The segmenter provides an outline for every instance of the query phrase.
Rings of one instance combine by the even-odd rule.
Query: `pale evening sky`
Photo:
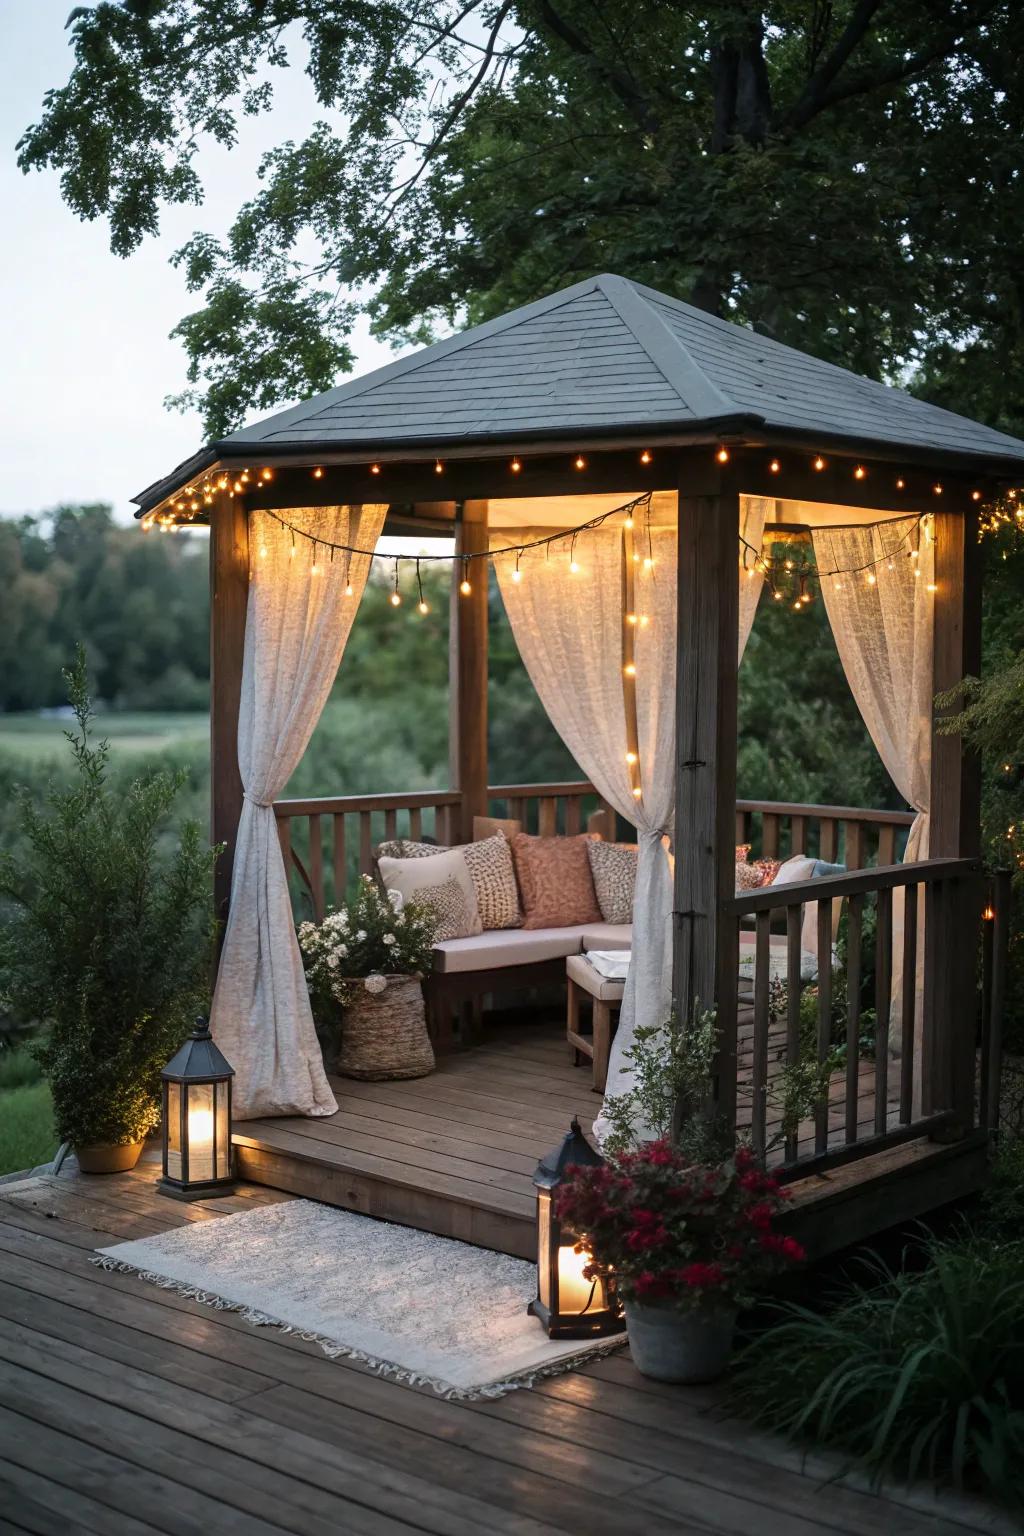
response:
[[[161,232],[125,261],[110,253],[106,222],[82,223],[63,205],[56,173],[21,174],[14,148],[24,128],[39,118],[44,91],[66,83],[72,59],[64,26],[74,0],[0,0],[0,56],[5,62],[4,89],[0,96],[0,192],[4,235],[0,243],[0,419],[3,423],[3,468],[0,516],[42,510],[63,501],[110,500],[122,520],[132,517],[131,496],[197,448],[203,440],[198,418],[165,410],[163,400],[185,386],[185,353],[168,335],[181,316],[197,305],[167,257],[198,227],[222,233],[232,213],[256,185],[255,171],[261,153],[276,141],[305,133],[314,113],[308,82],[300,69],[275,73],[277,106],[271,118],[243,121],[240,145],[230,153],[214,147],[205,152],[201,167],[208,194],[205,206],[177,208],[163,214]],[[355,339],[358,374],[390,360],[394,353],[362,330]]]

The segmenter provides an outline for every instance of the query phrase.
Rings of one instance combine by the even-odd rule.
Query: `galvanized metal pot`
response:
[[[669,1382],[695,1384],[713,1381],[723,1374],[729,1362],[737,1312],[730,1308],[680,1310],[670,1302],[641,1303],[626,1301],[624,1305],[630,1349],[634,1363],[641,1373],[653,1379]]]

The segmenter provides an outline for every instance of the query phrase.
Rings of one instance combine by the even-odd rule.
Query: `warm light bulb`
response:
[[[874,572],[868,572],[866,579],[868,585],[875,585],[877,580]]]
[[[290,558],[294,559],[296,556],[296,548],[294,542],[290,550]]]
[[[636,666],[634,662],[630,662],[625,665],[623,669],[626,676],[633,677],[636,675]]]
[[[794,563],[792,559],[786,559],[784,563],[784,568],[788,571],[792,571],[794,567]]]
[[[826,461],[820,455],[815,457],[813,464],[814,471],[822,471],[826,466]]]
[[[645,615],[640,615],[639,622],[641,628],[644,628],[648,626],[650,622],[649,616]]]
[[[261,471],[261,479],[265,482],[269,482],[273,477],[273,471],[268,467],[264,467]]]
[[[344,595],[351,598],[354,594],[354,590],[351,582],[348,582],[344,590]]]
[[[652,462],[652,455],[649,450],[644,450],[640,456],[640,463],[646,465]]]
[[[318,563],[314,562],[311,567],[311,575],[315,576],[319,574],[319,568]]]
[[[769,468],[770,472],[777,475],[781,469],[781,465],[779,459],[773,459],[770,461]]]
[[[443,474],[443,465],[439,459],[434,462],[435,464],[434,469],[436,474]]]
[[[514,473],[519,473],[522,467],[520,462],[516,456],[510,463],[510,470]]]
[[[634,525],[634,521],[631,515],[627,515],[624,520],[623,527],[627,530],[631,530]]]
[[[777,589],[773,591],[773,600],[778,601],[783,601],[783,593]]]
[[[649,556],[645,556],[642,563],[644,570],[650,570],[653,566],[653,559]]]
[[[234,484],[233,488],[236,493],[240,493],[243,489],[243,485],[240,480],[236,480]]]
[[[717,461],[722,464],[729,462],[729,450],[723,445],[718,450],[716,454]]]
[[[581,455],[577,455],[574,462],[574,467],[578,470],[583,470],[586,466],[586,459]]]
[[[982,494],[980,490],[973,490],[971,493],[971,499],[976,502],[980,501],[982,497]]]
[[[858,480],[863,480],[866,476],[867,470],[861,465],[855,466],[854,474],[854,478]]]
[[[378,475],[381,473],[381,466],[377,463],[371,463],[370,470],[371,474]]]
[[[635,786],[632,791],[633,797],[638,800],[642,797],[643,792],[641,786]]]
[[[994,920],[995,914],[994,908],[989,904],[984,909],[982,915],[983,920],[989,922]]]
[[[919,557],[919,551],[916,549],[911,549],[909,553],[912,560],[917,560]]]
[[[895,483],[898,490],[903,490],[905,487],[905,480],[902,478],[897,478]]]
[[[935,483],[932,488],[933,494],[937,495],[941,495],[943,492],[943,487],[941,483]]]
[[[631,625],[636,625],[638,622],[638,615],[634,613],[628,613],[626,616],[626,621]]]
[[[636,763],[638,760],[638,754],[633,751],[627,751],[625,758],[626,762],[631,765]]]
[[[522,574],[518,566],[516,566],[511,573],[511,578],[513,582],[518,583],[522,580]]]
[[[468,579],[463,579],[459,586],[460,593],[464,596],[470,595],[472,590],[471,584]]]
[[[429,606],[425,600],[421,600],[418,604],[418,610],[421,615],[425,615],[429,613]]]
[[[249,471],[246,469],[241,472],[241,478],[242,482],[247,483],[250,477],[249,475]]]
[[[265,544],[261,544],[259,552],[260,558],[267,558],[267,548]]]
[[[915,566],[913,569],[913,574],[915,578],[919,578],[921,573],[919,567]]]
[[[926,588],[927,592],[933,593],[938,590],[937,584],[933,581],[927,583]],[[916,570],[914,575],[918,574]]]
[[[748,579],[752,579],[756,576],[756,571],[755,567],[751,566],[746,568],[746,576]]]
[[[324,471],[322,467],[317,466],[312,469],[312,477],[316,479],[320,479],[323,477]]]
[[[569,569],[571,573],[578,574],[580,570],[579,564],[574,559],[570,561]]]
[[[401,598],[400,593],[396,590],[391,593],[389,601],[393,607],[399,606],[401,602]]]

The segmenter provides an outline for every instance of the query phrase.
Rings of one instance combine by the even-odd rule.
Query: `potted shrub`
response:
[[[751,1150],[740,1146],[733,1156],[717,1164],[695,1164],[666,1139],[646,1143],[634,1152],[618,1152],[604,1166],[573,1168],[558,1197],[558,1214],[580,1237],[579,1247],[593,1255],[595,1271],[611,1271],[623,1302],[631,1350],[636,1367],[647,1376],[666,1381],[694,1383],[715,1380],[728,1364],[737,1310],[750,1303],[755,1287],[775,1271],[804,1258],[803,1248],[792,1238],[776,1232],[774,1224],[784,1198],[776,1180],[757,1166]]]
[[[368,1080],[414,1078],[433,1071],[434,1057],[427,1029],[421,979],[431,966],[437,916],[433,906],[403,901],[398,893],[385,894],[369,876],[362,876],[354,899],[326,917],[320,926],[308,921],[299,925],[298,935],[314,1009],[322,1030],[328,1033],[341,1006],[341,1043],[335,1066],[343,1075]]]
[[[0,856],[0,991],[12,1015],[39,1027],[35,1051],[52,1089],[56,1132],[72,1146],[84,1171],[105,1172],[133,1166],[160,1116],[160,1070],[186,1036],[207,995],[212,936],[212,874],[216,851],[202,845],[197,823],[187,822],[174,834],[170,816],[186,773],[152,772],[115,791],[108,782],[108,744],[95,744],[84,654],[80,646],[74,665],[65,675],[77,727],[66,732],[76,770],[69,788],[51,787],[41,808],[23,791],[20,804],[25,852]]]

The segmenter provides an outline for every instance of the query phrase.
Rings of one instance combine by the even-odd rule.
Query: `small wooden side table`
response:
[[[578,1060],[581,1054],[592,1061],[592,1085],[595,1092],[604,1093],[611,1043],[624,992],[624,982],[603,977],[583,954],[568,956],[566,960],[567,992],[567,1022],[566,1037]],[[583,996],[590,997],[592,1008],[592,1032],[589,1037],[580,1033],[580,1006]]]

